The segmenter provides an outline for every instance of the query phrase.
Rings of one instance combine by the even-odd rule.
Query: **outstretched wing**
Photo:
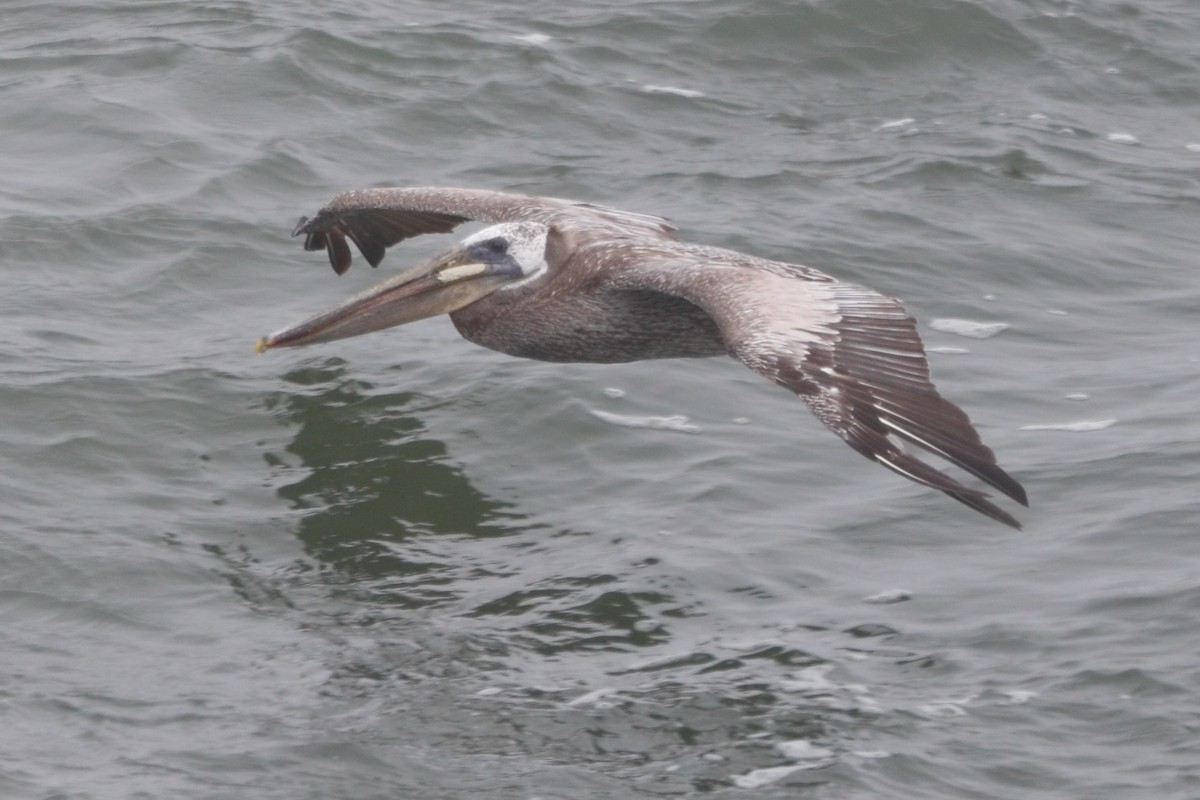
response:
[[[567,219],[583,225],[606,226],[664,238],[674,238],[675,227],[664,218],[560,199],[472,189],[428,187],[424,188],[379,188],[355,190],[337,195],[312,218],[301,217],[292,235],[305,235],[304,248],[309,251],[325,249],[335,272],[340,275],[349,268],[353,256],[346,241],[351,240],[374,268],[381,262],[387,248],[405,239],[428,233],[447,233],[468,220],[495,223],[531,220],[547,221]]]
[[[1018,529],[1018,520],[986,499],[986,493],[967,487],[905,450],[905,442],[924,448],[950,461],[1021,504],[1029,505],[1023,487],[997,465],[993,452],[983,443],[965,412],[939,394],[930,379],[928,363],[914,322],[898,301],[867,288],[838,281],[814,269],[767,261],[719,249],[678,245],[671,249],[643,248],[638,257],[623,259],[626,266],[612,282],[621,288],[650,289],[678,295],[703,308],[717,324],[731,355],[771,380],[796,392],[826,426],[860,453],[911,480],[942,491],[975,510]]]

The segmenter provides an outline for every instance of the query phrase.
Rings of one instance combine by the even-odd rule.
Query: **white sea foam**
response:
[[[954,355],[969,354],[970,350],[966,348],[949,346],[931,346],[926,348],[927,352],[941,354]]]
[[[568,702],[567,705],[573,707],[596,704],[604,698],[616,694],[616,688],[604,687],[584,694]]]
[[[1027,690],[1012,690],[1003,692],[1012,704],[1023,704],[1027,702],[1031,699],[1038,696],[1038,692]]]
[[[906,127],[915,123],[915,118],[901,118],[882,123],[878,128],[878,130],[886,130]]]
[[[664,85],[659,85],[645,84],[640,87],[645,92],[653,94],[669,94],[687,98],[694,98],[705,97],[704,93],[699,91]]]
[[[996,335],[1009,327],[1008,323],[998,322],[982,322],[952,318],[939,318],[932,321],[929,326],[935,330],[974,339],[985,339]]]
[[[539,33],[529,33],[531,34],[517,35],[513,36],[514,39],[531,44],[539,45],[547,43],[553,38],[548,35]]]
[[[781,682],[781,688],[788,692],[806,692],[831,690],[838,689],[837,685],[828,680],[825,676],[833,667],[828,664],[820,664],[798,670],[793,674],[792,679]]]
[[[1018,430],[1027,431],[1053,431],[1076,432],[1088,432],[1106,429],[1116,423],[1116,418],[1095,420],[1082,420],[1068,423],[1036,424],[1021,426]]]
[[[934,718],[938,718],[959,717],[964,716],[968,713],[965,708],[957,702],[947,701],[938,701],[920,706],[915,710],[927,717]]]
[[[794,764],[753,770],[743,775],[731,776],[732,781],[736,787],[743,789],[756,789],[774,783],[791,774],[801,770],[814,768],[812,764]]]
[[[604,421],[616,425],[633,428],[640,428],[688,433],[699,433],[701,428],[690,421],[688,417],[681,415],[657,416],[645,416],[625,415],[602,411],[595,409],[588,409],[591,414]]]
[[[863,602],[871,604],[892,604],[905,601],[911,598],[911,593],[903,589],[891,589],[864,598]]]
[[[792,761],[813,761],[830,759],[835,754],[831,750],[814,745],[809,740],[800,739],[777,743],[775,746],[782,756]]]
[[[1119,132],[1113,132],[1106,135],[1106,141],[1120,144],[1133,145],[1139,144],[1138,138],[1132,134]]]
[[[619,388],[611,387],[603,389],[603,394],[607,397],[617,399],[622,398],[626,395],[625,391]]]
[[[1081,401],[1088,400],[1090,396],[1085,393],[1071,393],[1064,395],[1065,399],[1076,401]]]

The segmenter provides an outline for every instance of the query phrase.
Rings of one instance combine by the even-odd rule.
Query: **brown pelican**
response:
[[[471,342],[515,356],[557,362],[615,363],[655,358],[730,356],[798,395],[824,424],[858,452],[909,479],[941,491],[977,511],[1019,529],[1018,520],[986,499],[986,493],[964,485],[906,451],[903,441],[930,450],[1025,506],[1025,489],[999,466],[963,411],[935,390],[915,323],[896,299],[835,279],[815,269],[679,241],[674,225],[663,218],[559,199],[455,188],[376,188],[338,194],[311,219],[301,218],[293,235],[305,235],[305,250],[326,250],[334,271],[341,275],[351,264],[350,239],[373,267],[379,265],[387,247],[419,234],[447,232],[470,220],[492,223],[448,252],[259,341],[257,350],[332,341],[448,312],[457,330]]]

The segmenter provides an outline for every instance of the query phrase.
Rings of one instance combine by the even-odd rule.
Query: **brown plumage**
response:
[[[1025,506],[1025,489],[999,466],[963,411],[935,390],[916,325],[897,300],[860,286],[840,282],[815,269],[678,241],[675,227],[663,218],[556,199],[465,189],[365,189],[338,195],[311,220],[302,218],[296,229],[308,250],[326,249],[334,270],[341,275],[351,263],[350,239],[374,267],[388,247],[418,234],[447,232],[469,219],[493,224],[448,253],[261,341],[260,348],[301,345],[351,336],[445,312],[466,339],[512,355],[548,361],[601,363],[727,354],[799,396],[828,428],[865,456],[914,481],[938,489],[979,512],[1019,529],[1019,522],[976,489],[969,488],[905,450],[902,441],[934,452]]]

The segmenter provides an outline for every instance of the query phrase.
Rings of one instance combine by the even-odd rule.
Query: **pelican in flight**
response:
[[[915,445],[944,458],[1022,505],[1028,505],[1024,488],[1000,467],[963,410],[936,392],[915,323],[897,300],[864,287],[837,280],[815,269],[680,241],[674,226],[664,218],[559,199],[460,188],[376,188],[339,193],[311,219],[301,218],[293,235],[303,235],[306,251],[324,250],[339,276],[351,266],[350,240],[374,268],[390,246],[420,234],[449,232],[466,221],[490,223],[446,253],[405,271],[305,320],[259,340],[258,349],[308,345],[359,335],[445,313],[466,340],[510,355],[546,361],[608,363],[728,355],[799,396],[820,421],[862,455],[919,484],[937,489],[978,512],[1018,529],[1021,524],[979,490],[965,485],[914,456],[904,445]]]

